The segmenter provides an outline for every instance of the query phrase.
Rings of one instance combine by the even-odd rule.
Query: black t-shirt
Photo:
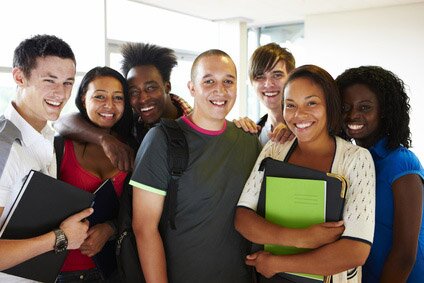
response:
[[[169,280],[174,283],[191,282],[213,283],[217,282],[224,283],[250,282],[251,274],[244,262],[245,257],[249,250],[248,242],[234,229],[234,218],[235,208],[242,190],[260,151],[261,147],[256,136],[247,133],[235,127],[233,123],[227,121],[227,127],[221,134],[213,135],[196,130],[181,119],[177,119],[185,134],[189,148],[189,165],[179,181],[178,197],[175,218],[177,229],[173,231],[168,227],[164,241]],[[157,127],[152,129],[145,137],[137,155],[135,170],[130,182],[133,186],[160,194],[165,195],[170,177],[167,159],[167,147],[166,138],[161,129]]]

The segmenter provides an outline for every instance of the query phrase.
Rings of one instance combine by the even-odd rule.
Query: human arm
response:
[[[261,152],[241,194],[236,211],[235,220],[235,227],[242,235],[250,241],[260,244],[273,244],[289,246],[306,247],[310,248],[319,246],[337,240],[344,229],[342,222],[338,222],[314,225],[304,229],[292,229],[279,226],[268,221],[256,213],[261,188],[264,177],[264,172],[258,169],[264,158],[270,157],[276,159],[284,159],[281,155],[285,148],[289,148],[290,144],[283,145],[271,142],[268,142]]]
[[[12,267],[34,257],[54,249],[55,239],[55,233],[52,231],[45,234],[31,238],[19,240],[14,240],[0,239],[0,249],[2,256],[0,258],[0,270],[4,270]],[[71,216],[63,221],[60,226],[68,240],[68,249],[77,249],[87,236],[88,225],[88,221],[82,221],[93,212],[93,208],[89,208]]]
[[[401,177],[395,181],[392,185],[394,204],[393,242],[391,250],[385,262],[381,276],[381,282],[406,282],[415,262],[417,252],[418,238],[422,221],[422,196],[423,183],[419,176],[414,174],[410,174]]]
[[[236,210],[235,221],[236,230],[249,241],[260,244],[271,244],[283,246],[292,246],[300,248],[316,248],[335,241],[339,238],[344,229],[343,221],[318,224],[302,229],[292,229],[273,224],[257,214],[253,210],[239,206]]]
[[[133,190],[133,217],[132,224],[137,244],[137,248],[142,270],[147,283],[152,282],[159,282],[157,283],[167,282],[167,274],[165,252],[161,236],[158,228],[164,204],[164,196],[156,193],[134,187]]]
[[[96,144],[101,146],[106,155],[111,161],[111,163],[121,171],[129,171],[133,169],[134,165],[134,152],[132,148],[126,144],[120,141],[112,135],[103,131],[102,129],[96,127],[83,119],[79,113],[72,113],[63,116],[53,124],[54,128],[58,131],[60,135],[65,136],[71,139]]]
[[[246,264],[250,266],[254,266],[256,270],[268,278],[279,272],[292,272],[325,275],[332,275],[364,264],[368,256],[370,249],[370,245],[359,241],[348,239],[341,239],[335,242],[307,252],[293,255],[273,255],[267,252],[262,251],[246,256]]]

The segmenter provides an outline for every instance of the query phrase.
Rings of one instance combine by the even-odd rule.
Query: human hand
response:
[[[89,222],[85,219],[92,214],[93,210],[92,208],[88,208],[84,210],[71,216],[66,219],[61,223],[60,228],[65,234],[68,240],[68,245],[67,249],[78,249],[85,239],[86,239],[89,226]]]
[[[121,142],[116,138],[111,135],[107,134],[101,138],[101,145],[106,155],[110,160],[113,165],[122,171],[129,171],[133,170],[134,164],[134,152],[132,148],[126,144]]]
[[[88,230],[88,236],[79,248],[82,254],[91,257],[95,255],[102,249],[105,244],[113,234],[113,230],[111,226],[105,223],[95,225]]]
[[[268,133],[269,138],[274,142],[278,142],[282,144],[293,139],[294,139],[295,136],[294,135],[287,126],[283,123],[279,123],[273,130],[272,132]]]
[[[305,235],[303,243],[300,247],[305,248],[317,248],[327,244],[332,243],[339,239],[345,228],[342,220],[337,222],[327,222],[313,225],[305,229]]]
[[[270,278],[275,275],[278,271],[277,271],[273,268],[275,256],[268,252],[262,251],[260,251],[246,256],[246,258],[245,262],[247,265],[255,267],[256,271],[260,273],[267,278]]]
[[[241,128],[246,132],[254,134],[258,133],[261,128],[258,124],[257,126],[256,123],[249,118],[247,117],[241,118],[241,117],[238,119],[234,119],[233,122],[235,123],[236,127]]]

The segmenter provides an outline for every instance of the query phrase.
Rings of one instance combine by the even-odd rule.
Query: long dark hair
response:
[[[409,113],[410,109],[409,98],[405,90],[405,85],[403,81],[393,73],[378,66],[363,66],[356,68],[352,68],[347,70],[337,77],[336,82],[342,96],[347,88],[355,84],[362,84],[368,87],[372,92],[376,94],[380,109],[381,114],[380,123],[381,131],[388,139],[387,149],[394,149],[402,145],[408,149],[411,145],[411,135],[409,125],[410,120]]]
[[[132,115],[132,107],[131,109],[128,87],[126,80],[120,73],[113,69],[105,66],[106,67],[96,67],[87,72],[83,78],[80,85],[75,99],[75,103],[80,113],[84,119],[91,123],[92,123],[88,116],[85,108],[83,104],[82,97],[86,94],[89,84],[94,80],[99,77],[111,77],[117,79],[121,84],[123,89],[124,99],[124,111],[121,119],[110,129],[114,132],[120,137],[125,140],[126,140],[132,137],[133,120]]]

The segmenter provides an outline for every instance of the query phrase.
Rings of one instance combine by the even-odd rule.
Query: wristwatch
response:
[[[54,249],[55,253],[60,253],[66,251],[68,246],[68,240],[64,232],[60,229],[57,229],[53,231],[56,237],[55,242]]]

